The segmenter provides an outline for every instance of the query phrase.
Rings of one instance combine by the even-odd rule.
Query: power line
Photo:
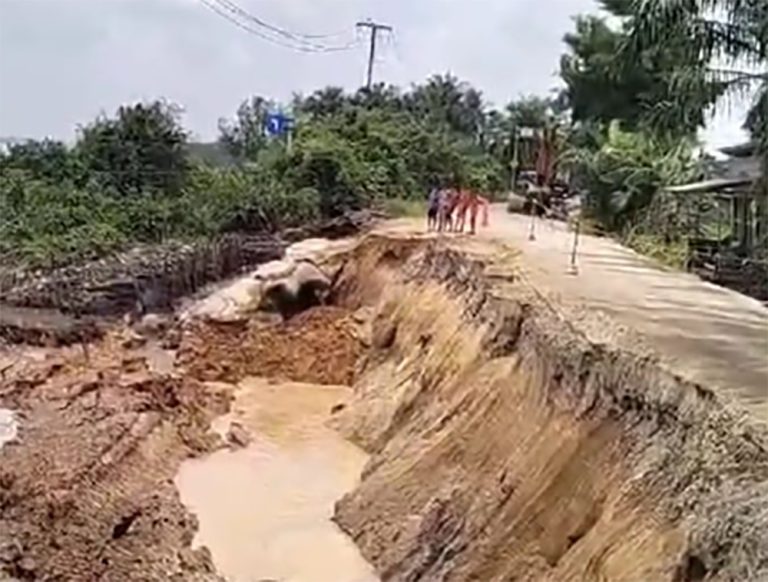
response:
[[[198,0],[204,5],[218,15],[231,23],[241,29],[262,39],[282,47],[308,53],[338,52],[348,50],[356,46],[356,42],[344,46],[332,47],[325,47],[318,45],[305,45],[293,44],[267,34],[261,30],[250,26],[240,20],[226,11],[217,3],[207,0]]]
[[[404,65],[405,64],[399,49],[399,43],[395,34],[394,30],[391,30],[388,38],[391,44],[396,58],[399,63]]]
[[[373,82],[373,73],[378,33],[382,31],[392,32],[393,28],[391,26],[380,24],[370,20],[363,22],[357,22],[357,29],[366,28],[370,29],[370,47],[368,63],[367,80],[366,88],[371,89]]]
[[[236,13],[242,17],[255,23],[258,25],[287,38],[301,42],[306,43],[308,39],[316,40],[337,37],[347,33],[347,31],[341,31],[331,34],[306,34],[297,32],[293,32],[278,26],[269,23],[247,11],[231,0],[214,0],[219,4],[225,6],[227,9]]]

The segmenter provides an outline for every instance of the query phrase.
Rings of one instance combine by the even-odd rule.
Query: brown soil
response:
[[[355,385],[356,399],[335,418],[341,431],[372,454],[359,488],[337,503],[336,518],[387,581],[686,582],[700,581],[759,582],[768,579],[768,452],[766,431],[721,401],[706,387],[686,382],[664,370],[655,358],[635,348],[631,336],[613,333],[610,323],[553,306],[517,277],[514,264],[500,262],[501,253],[489,246],[477,257],[468,257],[463,243],[457,253],[449,243],[430,245],[397,268],[383,260],[390,242],[371,236],[358,250],[364,261],[393,275],[384,287],[372,271],[353,275],[355,295],[375,304],[371,351]]]
[[[21,420],[19,437],[0,449],[0,580],[5,574],[19,580],[218,580],[207,550],[189,550],[197,522],[182,506],[172,480],[182,460],[222,445],[219,438],[208,431],[211,419],[228,410],[230,391],[195,379],[235,381],[252,374],[329,384],[350,383],[360,350],[353,320],[344,309],[322,308],[301,315],[286,324],[245,324],[238,329],[205,324],[185,332],[181,360],[187,362],[188,374],[179,369],[170,376],[151,372],[143,351],[145,343],[129,330],[115,329],[100,340],[84,347],[40,348],[5,346],[0,354],[0,406],[15,411]]]
[[[207,552],[189,550],[196,520],[182,507],[171,481],[181,459],[209,449],[214,443],[205,433],[212,414],[226,410],[227,400],[189,379],[158,376],[148,370],[143,360],[121,348],[119,335],[113,335],[90,347],[87,363],[80,348],[38,351],[34,360],[19,351],[0,385],[0,405],[13,409],[21,418],[19,438],[0,449],[0,572],[20,580],[217,580]]]
[[[251,375],[322,384],[354,384],[355,398],[333,416],[338,429],[372,455],[358,488],[337,503],[335,518],[386,581],[675,582],[759,582],[768,579],[768,437],[764,429],[720,400],[709,388],[677,378],[604,320],[553,305],[526,284],[496,246],[483,242],[484,251],[469,257],[470,243],[427,242],[392,235],[367,237],[350,254],[336,295],[342,307],[316,308],[285,323],[244,322],[228,324],[198,323],[184,332],[174,375],[151,373],[137,343],[115,330],[90,345],[86,359],[81,346],[13,351],[11,360],[0,355],[0,407],[13,409],[21,418],[19,439],[0,448],[0,573],[21,580],[218,580],[207,550],[189,550],[197,524],[180,502],[172,480],[180,461],[222,444],[208,433],[210,419],[228,409],[230,392],[210,381],[234,382]],[[369,316],[370,330],[360,324]]]
[[[243,321],[232,324],[208,323],[201,324],[185,335],[181,348],[180,363],[190,376],[207,381],[237,382],[248,376],[256,376],[318,384],[349,385],[353,381],[355,365],[362,351],[362,346],[357,333],[358,325],[346,310],[335,307],[319,307],[306,312],[286,322],[270,323],[255,321]]]

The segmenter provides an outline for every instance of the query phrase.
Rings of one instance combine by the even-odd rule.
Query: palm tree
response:
[[[673,94],[685,105],[695,103],[694,96],[718,84],[726,97],[742,97],[750,93],[755,95],[745,125],[752,134],[762,161],[762,177],[757,186],[758,236],[766,230],[764,225],[768,223],[768,2],[764,0],[635,0],[633,8],[636,14],[634,29],[630,37],[630,51],[652,44],[663,46],[673,38],[675,43],[683,39],[686,45],[685,58],[670,80],[674,86]],[[700,62],[709,63],[709,74],[703,77],[689,74]],[[768,247],[768,240],[760,240],[757,245]]]
[[[765,120],[768,115],[768,99],[764,98],[768,90],[768,3],[764,0],[635,0],[634,8],[635,16],[628,49],[634,52],[651,45],[663,46],[671,42],[684,44],[679,66],[669,78],[675,90],[670,94],[695,108],[697,101],[694,97],[718,84],[726,97],[742,96],[753,91],[757,94],[750,117],[755,136],[763,152],[768,150]],[[690,74],[701,62],[709,63],[709,75],[703,76]],[[660,103],[658,107],[663,108],[666,104]]]

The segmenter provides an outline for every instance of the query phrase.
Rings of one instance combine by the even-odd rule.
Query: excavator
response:
[[[519,160],[514,181],[514,193],[510,197],[508,208],[510,212],[535,213],[539,216],[560,216],[569,192],[567,183],[559,179],[557,163],[559,155],[559,138],[556,126],[548,126],[525,134],[518,139],[518,150]]]

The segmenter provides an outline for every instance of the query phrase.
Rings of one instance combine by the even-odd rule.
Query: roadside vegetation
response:
[[[4,262],[46,267],[96,257],[134,243],[216,236],[230,231],[249,232],[270,231],[375,205],[412,213],[432,184],[458,182],[486,192],[503,188],[503,165],[483,145],[485,105],[479,92],[453,78],[437,76],[405,93],[384,85],[350,95],[331,87],[293,101],[297,124],[290,148],[284,138],[267,138],[263,131],[265,116],[275,105],[260,97],[246,99],[231,120],[222,120],[219,144],[213,147],[217,160],[190,141],[177,106],[159,101],[121,107],[114,116],[98,118],[81,130],[72,147],[53,141],[30,142],[13,146],[0,159],[0,252]]]
[[[590,221],[640,251],[675,267],[685,264],[687,236],[696,236],[695,229],[714,230],[717,223],[690,225],[683,219],[690,208],[704,218],[717,216],[716,208],[706,196],[673,202],[662,187],[694,181],[702,177],[707,155],[702,156],[696,137],[713,110],[738,103],[752,104],[744,124],[768,165],[768,4],[761,0],[599,0],[609,17],[583,16],[576,19],[576,30],[564,38],[569,50],[561,61],[561,77],[567,86],[561,99],[567,103],[572,117],[559,127],[568,145],[563,160],[573,173],[573,181],[585,194],[585,214]],[[768,183],[760,184],[763,214],[768,208]],[[757,241],[758,248],[768,249],[768,240]]]
[[[0,156],[0,263],[49,268],[99,256],[136,243],[218,236],[223,233],[271,231],[373,205],[404,216],[420,213],[426,192],[435,184],[459,183],[498,198],[510,189],[515,168],[517,137],[522,127],[551,131],[558,145],[560,167],[568,169],[572,183],[584,196],[585,222],[671,264],[679,264],[688,231],[662,193],[664,186],[694,180],[703,174],[696,135],[713,107],[757,95],[744,125],[767,152],[768,81],[765,75],[768,7],[762,0],[671,0],[599,0],[609,17],[579,16],[574,31],[565,37],[566,52],[560,61],[564,89],[557,95],[520,97],[501,109],[490,107],[479,90],[451,76],[435,76],[406,90],[382,84],[350,94],[332,86],[294,99],[290,106],[297,123],[291,143],[264,135],[265,116],[279,105],[259,96],[247,98],[231,118],[221,119],[218,144],[191,144],[178,106],[161,101],[128,105],[81,128],[74,144],[47,141],[19,143]]]

